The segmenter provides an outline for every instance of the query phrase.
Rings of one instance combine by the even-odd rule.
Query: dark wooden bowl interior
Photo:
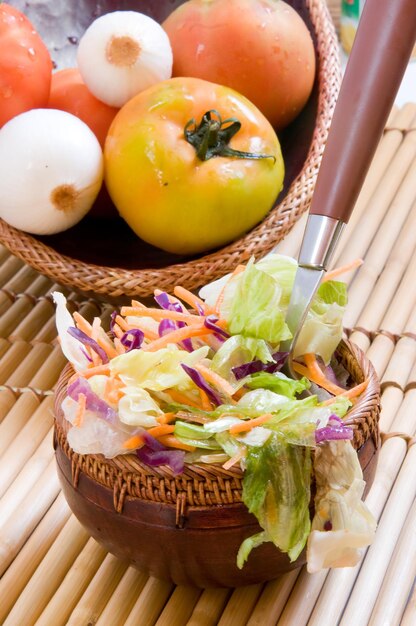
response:
[[[104,188],[90,213],[78,224],[65,232],[51,236],[35,237],[59,253],[86,263],[129,269],[161,268],[198,257],[184,257],[167,253],[140,240],[119,216]],[[41,3],[19,0],[9,0],[11,4],[23,11],[29,17],[44,39],[48,46],[57,69],[70,65],[75,65],[75,54],[76,44],[84,31],[95,18],[110,11],[134,9],[149,15],[160,22],[184,0],[103,0],[99,2],[91,0],[73,0],[65,3],[60,0],[59,10],[52,10],[48,16],[48,2]],[[284,198],[290,185],[302,169],[311,143],[317,111],[318,91],[316,84],[307,105],[295,121],[279,134],[286,170],[284,189],[276,200],[276,205]],[[315,39],[305,0],[287,0],[300,13]],[[59,4],[49,0],[50,6]]]

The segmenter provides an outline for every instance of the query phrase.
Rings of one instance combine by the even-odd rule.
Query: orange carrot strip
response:
[[[239,264],[235,268],[222,288],[217,298],[214,309],[219,313],[221,305],[222,305],[224,299],[225,291],[228,286],[233,278],[239,274],[244,270],[246,266],[241,264]]]
[[[333,280],[337,278],[338,276],[343,274],[349,271],[357,268],[361,266],[364,261],[359,258],[349,263],[334,269],[326,273],[323,278],[323,281]]]
[[[130,324],[120,316],[116,316],[115,321],[121,328],[124,332],[128,332],[130,330],[138,326]],[[160,336],[156,332],[144,325],[139,328],[143,333],[146,339],[153,340],[157,339]]]
[[[132,449],[130,450],[136,449],[143,446],[144,442],[143,438],[139,435],[135,435],[123,442],[122,447],[126,449]]]
[[[97,366],[88,368],[84,370],[77,372],[76,377],[79,378],[77,377],[89,378],[95,375],[109,375],[110,373],[110,369],[108,364],[103,364]]]
[[[146,345],[142,346],[142,350],[155,351],[164,348],[169,344],[173,343],[174,344],[187,338],[212,334],[214,331],[203,326],[191,325],[193,326],[187,326],[171,332],[157,339]]]
[[[203,389],[199,389],[200,398],[202,407],[204,410],[209,412],[212,411],[212,406],[210,401],[206,393]]]
[[[118,355],[123,354],[126,352],[126,349],[117,337],[114,340],[114,345]]]
[[[120,388],[124,387],[124,383],[118,378],[111,376],[107,379],[104,390],[103,399],[110,404],[114,403],[116,404],[120,399],[124,395]]]
[[[191,398],[186,394],[175,389],[167,389],[165,393],[169,394],[173,401],[182,404],[186,404],[195,408],[202,409],[202,406],[198,403],[196,399]]]
[[[159,441],[168,447],[174,448],[187,451],[193,451],[196,449],[195,447],[181,442],[175,436],[171,434],[167,434],[159,437]]]
[[[366,389],[370,380],[366,378],[366,380],[352,388],[348,390],[342,390],[344,391],[336,396],[338,397],[343,397],[349,399],[353,399],[357,397],[363,393]],[[331,398],[321,403],[321,406],[329,406],[334,402],[335,398]]]
[[[198,363],[199,364],[194,365],[195,369],[200,372],[207,381],[213,384],[226,394],[226,395],[233,396],[235,392],[234,388],[230,384],[227,380],[222,377],[208,368]]]
[[[176,416],[176,414],[172,412],[168,412],[163,414],[156,417],[156,420],[161,424],[167,424],[175,420]]]
[[[85,414],[86,406],[86,395],[82,393],[80,393],[78,397],[78,405],[77,410],[74,421],[74,426],[78,427],[82,426],[83,420]]]
[[[131,329],[130,325],[119,315],[118,314],[115,318],[115,321],[124,332],[125,332]]]
[[[162,424],[151,428],[147,430],[148,434],[156,438],[158,438],[164,435],[170,434],[174,432],[175,426],[170,424]]]
[[[200,323],[202,318],[198,315],[194,315],[189,313],[183,313],[176,311],[166,310],[162,309],[144,308],[122,307],[121,313],[124,317],[131,316],[138,316],[149,317],[156,320],[169,319],[186,322],[187,323]]]
[[[229,430],[230,434],[234,434],[251,431],[254,427],[259,426],[267,422],[273,417],[271,413],[267,413],[262,415],[258,417],[243,421],[240,423],[236,423],[231,426]]]
[[[297,363],[293,363],[293,368],[299,373],[305,376],[315,383],[334,395],[337,395],[345,390],[326,378],[322,371],[314,354],[306,354],[302,356],[306,365],[305,371],[300,371],[301,365]]]
[[[76,323],[77,328],[78,328],[84,332],[90,337],[91,337],[92,333],[92,327],[89,323],[79,312],[75,311],[73,315],[73,317]]]
[[[119,339],[123,336],[124,333],[120,327],[116,322],[114,325],[113,323],[113,327],[112,329],[115,336]]]
[[[188,290],[180,286],[176,286],[174,289],[174,294],[180,299],[197,311],[199,310],[199,307],[201,307],[205,314],[210,314],[215,313],[215,309],[209,306],[200,298]]]
[[[244,457],[246,453],[244,449],[240,449],[237,453],[222,465],[223,469],[227,470],[229,469],[237,463]]]

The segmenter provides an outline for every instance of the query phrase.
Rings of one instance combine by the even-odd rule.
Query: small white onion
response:
[[[88,28],[80,40],[77,53],[77,63],[83,79],[89,89],[97,98],[111,106],[121,107],[136,94],[156,83],[171,78],[173,58],[169,38],[161,26],[154,19],[135,11],[116,11],[97,18]]]
[[[37,235],[53,234],[66,230],[81,220],[90,209],[101,187],[103,179],[103,154],[99,143],[94,134],[85,123],[70,113],[51,109],[34,109],[17,116],[4,125],[0,132],[0,217],[15,228]]]

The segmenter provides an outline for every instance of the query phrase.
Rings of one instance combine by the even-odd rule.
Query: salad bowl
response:
[[[305,549],[293,562],[271,543],[264,543],[252,551],[246,564],[240,570],[236,564],[236,555],[243,540],[261,530],[257,520],[242,502],[242,488],[243,472],[236,465],[227,470],[217,464],[186,464],[182,473],[176,475],[166,466],[152,467],[141,462],[134,453],[109,459],[100,454],[77,454],[70,448],[67,436],[70,425],[63,416],[62,405],[67,393],[68,381],[75,372],[69,364],[61,375],[56,392],[54,441],[58,474],[66,498],[72,511],[90,534],[110,552],[148,574],[180,584],[202,587],[232,587],[265,582],[306,563]],[[348,414],[346,424],[354,429],[353,446],[357,451],[367,490],[371,486],[375,472],[379,447],[379,384],[373,367],[359,348],[347,341],[342,341],[338,348],[339,359],[356,384],[368,379],[368,385]]]
[[[286,170],[284,187],[271,210],[261,223],[240,238],[226,246],[206,254],[189,257],[169,254],[141,241],[120,218],[105,191],[100,194],[90,214],[74,227],[60,234],[47,236],[33,236],[16,229],[0,220],[0,241],[14,254],[38,271],[60,284],[67,285],[85,294],[119,302],[135,296],[145,298],[151,295],[155,284],[166,290],[179,283],[191,290],[230,271],[239,263],[244,262],[253,255],[257,258],[264,256],[280,241],[309,207],[340,83],[340,70],[337,38],[325,0],[288,0],[304,20],[312,35],[317,58],[317,72],[314,88],[307,104],[298,117],[279,135]],[[125,0],[96,2],[92,0],[78,0],[71,2],[46,0],[36,1],[10,0],[10,4],[22,10],[30,19],[48,46],[58,70],[75,64],[75,45],[93,19],[104,13],[118,9],[135,9],[149,15],[160,22],[184,0]]]

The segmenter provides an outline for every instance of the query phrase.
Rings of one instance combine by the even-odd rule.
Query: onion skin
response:
[[[37,235],[47,235],[64,231],[79,222],[90,209],[101,187],[103,178],[103,154],[98,140],[85,123],[67,112],[50,109],[35,109],[18,115],[8,122],[0,131],[0,217],[15,228]]]

